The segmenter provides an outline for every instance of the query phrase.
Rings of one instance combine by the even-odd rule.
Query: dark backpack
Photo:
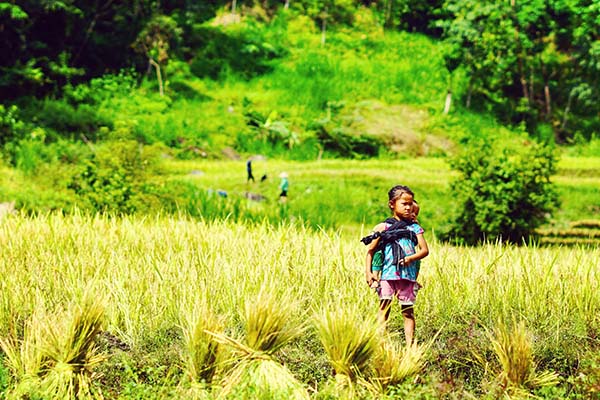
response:
[[[381,232],[375,232],[372,234],[362,238],[361,241],[366,245],[370,244],[375,239],[379,238],[379,242],[374,252],[382,251],[382,259],[385,248],[388,244],[392,246],[392,251],[393,257],[392,264],[398,267],[399,261],[404,258],[406,254],[402,248],[397,242],[398,239],[403,238],[409,239],[416,246],[418,242],[416,234],[407,228],[413,223],[402,220],[398,220],[394,218],[389,218],[384,221],[390,225],[387,229]]]

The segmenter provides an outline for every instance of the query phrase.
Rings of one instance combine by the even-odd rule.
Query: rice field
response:
[[[363,281],[364,248],[358,240],[334,231],[306,229],[298,226],[200,221],[183,216],[124,217],[48,214],[35,217],[8,215],[0,219],[0,345],[3,353],[0,386],[4,398],[282,398],[520,398],[531,395],[547,398],[594,398],[600,385],[600,287],[600,249],[596,247],[509,247],[495,242],[477,248],[449,246],[429,237],[430,256],[423,260],[420,278],[422,285],[416,310],[418,345],[406,348],[402,338],[402,318],[396,306],[385,334],[376,325],[377,298]]]

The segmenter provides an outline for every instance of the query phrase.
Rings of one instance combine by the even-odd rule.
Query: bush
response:
[[[354,134],[346,132],[345,127],[338,126],[330,127],[326,124],[321,124],[317,122],[310,126],[316,130],[316,136],[326,151],[344,158],[361,158],[376,157],[380,154],[380,149],[384,147],[383,141],[379,138],[371,135],[363,134]]]
[[[0,103],[0,144],[4,144],[14,139],[22,137],[25,130],[25,123],[20,118],[18,107],[14,105],[6,106]]]
[[[157,173],[157,168],[159,157],[157,146],[144,146],[132,140],[108,142],[98,147],[89,159],[84,162],[80,172],[75,175],[69,186],[81,199],[96,211],[104,211],[122,213],[126,214],[135,212],[139,207],[140,199],[144,194],[144,189],[151,177]]]
[[[87,104],[82,104],[75,106],[64,100],[43,99],[45,100],[35,100],[30,103],[24,111],[28,120],[34,121],[38,125],[50,130],[48,133],[56,132],[54,136],[61,137],[72,138],[79,137],[79,134],[86,134],[90,140],[95,139],[94,135],[100,127],[104,126],[111,127],[113,122],[105,116],[98,113],[97,107]]]
[[[271,63],[285,53],[284,49],[273,45],[269,42],[264,33],[257,27],[240,31],[224,32],[210,27],[200,26],[195,29],[190,39],[193,46],[199,49],[190,63],[190,69],[193,74],[201,78],[208,77],[215,80],[224,78],[229,71],[245,79],[249,79],[270,72],[272,68]]]
[[[555,171],[556,159],[552,149],[534,142],[520,142],[511,147],[501,142],[481,141],[470,146],[451,160],[451,167],[461,175],[452,183],[452,196],[448,198],[454,205],[455,214],[451,216],[450,228],[446,238],[453,238],[468,244],[475,244],[482,241],[496,238],[513,243],[520,243],[531,238],[535,229],[545,222],[558,202],[558,196],[549,178]]]

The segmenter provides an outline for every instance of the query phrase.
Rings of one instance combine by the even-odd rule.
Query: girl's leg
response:
[[[389,317],[390,312],[392,303],[392,299],[383,299],[379,301],[381,302],[380,303],[378,315],[378,319],[380,326],[384,329],[385,329],[386,323]]]
[[[411,304],[407,306],[402,306],[402,313],[404,320],[404,328],[407,345],[412,345],[414,340],[415,325],[414,308]]]

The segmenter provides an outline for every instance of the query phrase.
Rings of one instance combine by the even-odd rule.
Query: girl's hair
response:
[[[396,185],[389,190],[388,195],[389,202],[392,202],[399,198],[405,193],[410,194],[414,199],[414,194],[410,188],[406,186],[402,185]]]

